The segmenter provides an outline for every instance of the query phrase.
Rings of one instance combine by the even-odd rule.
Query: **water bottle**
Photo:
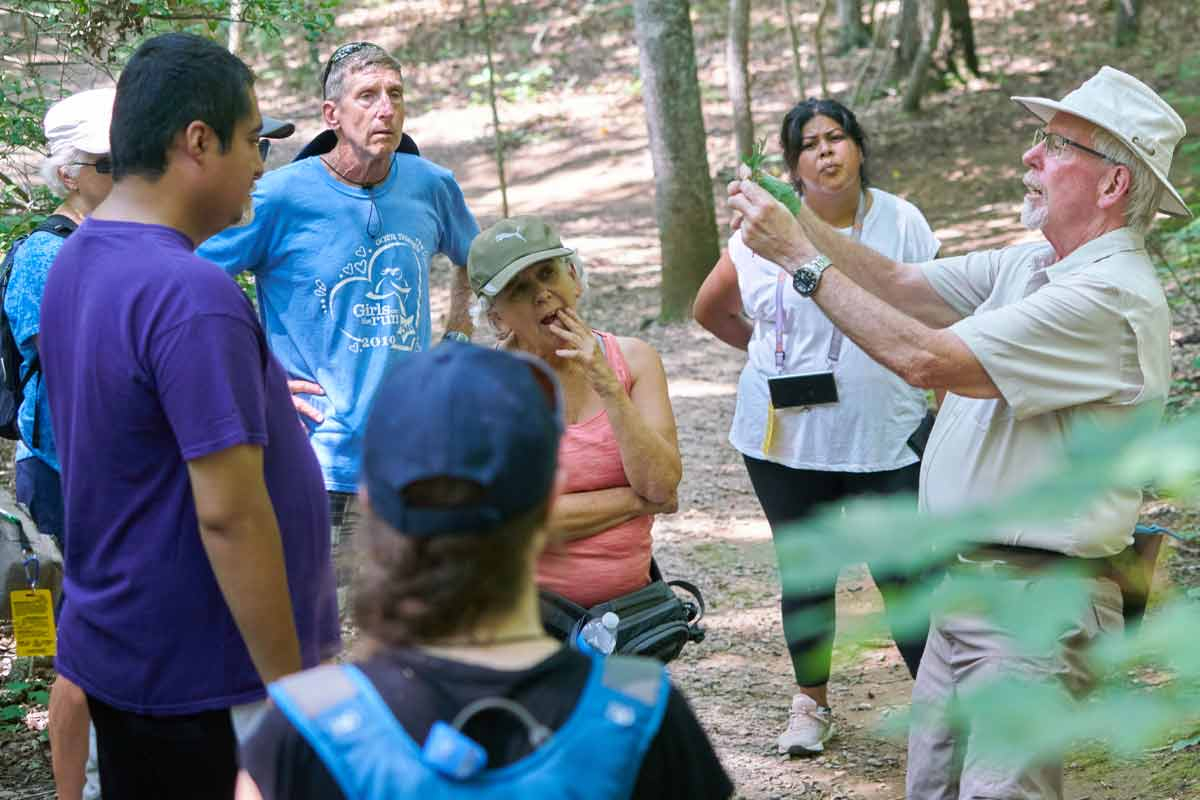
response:
[[[583,627],[579,635],[580,643],[585,651],[594,651],[605,656],[612,654],[616,646],[619,616],[612,611],[604,613],[599,619],[594,618],[588,621]]]

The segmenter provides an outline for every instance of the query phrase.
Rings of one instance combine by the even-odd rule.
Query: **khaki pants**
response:
[[[1084,652],[1100,634],[1119,633],[1123,627],[1121,595],[1117,584],[1105,578],[1069,578],[1030,575],[1008,577],[1001,581],[1002,590],[1020,595],[1036,588],[1039,581],[1080,581],[1090,599],[1065,626],[1057,652],[1042,654],[1023,653],[1011,634],[987,619],[965,614],[939,616],[934,619],[913,692],[914,721],[909,734],[907,782],[908,800],[1062,800],[1062,759],[1048,759],[1035,751],[1015,761],[998,761],[993,754],[982,752],[974,734],[988,719],[973,719],[959,725],[949,725],[942,712],[957,698],[1004,676],[1060,683],[1078,698],[1090,688],[1093,677],[1085,667]]]

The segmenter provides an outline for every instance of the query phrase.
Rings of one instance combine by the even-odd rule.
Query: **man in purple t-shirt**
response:
[[[118,83],[112,123],[114,190],[61,250],[44,289],[40,344],[45,382],[59,443],[66,516],[65,590],[56,667],[84,690],[96,726],[102,794],[116,798],[232,797],[237,772],[234,710],[264,697],[264,683],[316,663],[338,647],[339,634],[323,480],[317,460],[294,413],[283,370],[269,351],[255,313],[232,279],[192,252],[198,244],[239,218],[263,166],[257,145],[262,124],[249,71],[241,61],[211,41],[180,33],[148,39],[133,56]]]

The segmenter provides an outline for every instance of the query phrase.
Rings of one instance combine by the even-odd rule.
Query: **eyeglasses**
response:
[[[113,170],[113,164],[110,156],[103,156],[92,162],[71,162],[71,165],[80,166],[92,166],[98,174],[111,174]]]
[[[1042,127],[1034,131],[1033,148],[1044,142],[1046,153],[1052,158],[1061,159],[1069,146],[1114,164],[1122,163],[1094,149],[1088,147],[1056,133],[1049,132]]]
[[[359,41],[345,44],[337,48],[330,57],[325,66],[323,71],[321,80],[323,92],[324,93],[331,71],[334,65],[357,53],[369,48],[374,48],[378,49],[378,46],[370,42]]]
[[[271,148],[271,140],[267,138],[259,138],[258,143],[258,149],[261,160],[266,161]]]

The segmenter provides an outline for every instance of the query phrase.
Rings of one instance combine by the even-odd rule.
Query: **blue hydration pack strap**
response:
[[[671,688],[664,666],[653,660],[619,656],[593,659],[591,675],[572,715],[542,747],[515,763],[458,781],[423,761],[421,750],[398,722],[370,680],[353,665],[323,666],[285,678],[269,686],[269,694],[282,712],[316,752],[348,800],[372,800],[408,796],[429,800],[444,798],[518,798],[540,796],[566,796],[599,798],[627,798],[631,794],[641,761],[661,726]],[[580,770],[590,773],[588,790],[579,794]]]

